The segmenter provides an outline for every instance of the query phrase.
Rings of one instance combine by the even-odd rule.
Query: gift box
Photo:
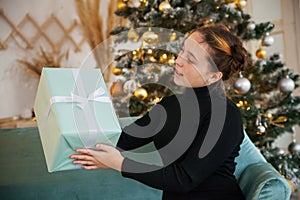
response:
[[[43,68],[38,88],[34,106],[40,136],[47,166],[49,172],[75,169],[81,167],[73,164],[69,156],[75,153],[76,148],[95,148],[95,144],[102,143],[115,146],[121,132],[121,128],[116,115],[107,89],[101,73],[99,69],[83,68]]]

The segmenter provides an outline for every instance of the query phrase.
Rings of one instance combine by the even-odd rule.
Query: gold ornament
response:
[[[259,48],[256,52],[256,57],[261,59],[265,58],[267,53],[266,50],[265,50],[261,48]]]
[[[128,35],[128,39],[134,42],[137,42],[139,38],[139,34],[132,28],[128,31],[127,37]]]
[[[152,65],[148,67],[147,66],[147,71],[150,73],[160,73],[161,71],[161,66],[157,65]]]
[[[160,57],[160,62],[164,63],[168,61],[168,55],[165,53],[163,53]]]
[[[122,82],[121,81],[117,81],[113,83],[112,84],[110,88],[110,94],[113,96],[111,97],[116,97],[121,96],[125,94],[123,90]]]
[[[140,7],[139,5],[138,9],[141,10],[146,7],[147,3],[147,0],[140,0]]]
[[[247,1],[245,0],[235,0],[235,4],[237,8],[242,9],[244,9],[246,7],[247,3]]]
[[[170,65],[174,65],[175,63],[175,56],[173,55],[169,57],[168,64]]]
[[[127,10],[128,6],[127,7],[127,3],[123,2],[125,1],[120,0],[117,5],[117,9],[120,11],[124,11]]]
[[[150,29],[142,35],[142,39],[144,43],[145,42],[147,44],[152,44],[157,42],[158,40],[158,35]]]
[[[172,42],[176,40],[177,36],[175,32],[171,33],[170,36],[169,41]]]
[[[150,56],[149,59],[151,62],[157,62],[157,61],[154,56]]]
[[[284,116],[279,116],[278,118],[274,119],[272,118],[274,118],[273,115],[270,119],[269,117],[270,123],[271,124],[278,127],[283,128],[284,128],[284,124],[281,124],[287,122],[288,118]]]
[[[248,107],[248,103],[245,99],[244,101],[238,101],[240,102],[236,103],[237,107],[241,108],[248,111],[249,110],[251,109],[249,105]]]
[[[161,2],[159,6],[159,10],[162,12],[164,12],[172,8],[171,7],[171,6],[168,0],[164,0],[166,1]]]
[[[153,100],[154,105],[155,104],[159,103],[162,99],[164,97],[155,97]]]
[[[148,97],[148,93],[145,88],[139,87],[141,88],[137,88],[134,93],[134,95],[137,99],[142,100],[146,99]]]
[[[122,68],[113,67],[115,68],[112,69],[112,73],[117,76],[122,74],[123,71]]]
[[[153,52],[153,50],[151,48],[147,50],[147,54],[151,55]]]
[[[142,59],[143,51],[143,50],[139,48],[137,49],[132,51],[133,60],[137,60]]]

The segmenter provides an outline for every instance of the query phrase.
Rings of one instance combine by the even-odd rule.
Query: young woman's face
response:
[[[194,32],[186,39],[182,48],[176,60],[176,65],[174,75],[174,81],[176,85],[187,87],[202,87],[211,84],[210,79],[211,73],[211,66],[208,61],[209,54],[207,52],[208,48],[208,44],[203,41],[202,36],[198,32]]]

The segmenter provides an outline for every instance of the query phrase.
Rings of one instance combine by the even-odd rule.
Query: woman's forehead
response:
[[[209,45],[205,42],[204,38],[201,33],[197,32],[194,32],[186,38],[185,43],[190,44],[188,45],[192,45],[192,47],[196,47],[199,46],[199,48],[205,48],[205,50],[208,46]]]
[[[208,51],[208,45],[204,40],[201,34],[197,32],[193,32],[188,38],[187,37],[184,43],[184,48],[189,51],[195,55],[199,55],[197,56],[204,55],[208,55],[207,49]]]

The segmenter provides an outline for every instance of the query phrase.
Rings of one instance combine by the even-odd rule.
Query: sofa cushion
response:
[[[266,162],[265,158],[262,155],[257,148],[252,142],[246,133],[245,131],[244,134],[244,139],[240,147],[239,155],[240,156],[236,157],[235,162],[237,163],[236,168],[234,173],[237,179],[239,179],[239,177],[245,168],[250,164],[260,162]]]
[[[289,185],[285,180],[273,167],[273,166],[268,163],[264,162],[256,163],[251,164],[247,167],[245,169],[241,174],[238,182],[243,193],[247,200],[259,200],[263,199],[282,200],[287,200],[290,198],[291,192]]]

